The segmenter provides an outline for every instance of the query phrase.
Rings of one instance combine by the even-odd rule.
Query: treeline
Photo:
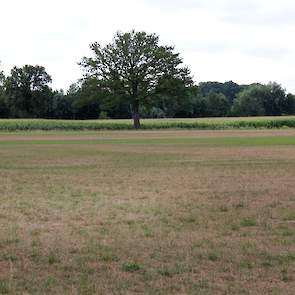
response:
[[[86,77],[70,87],[67,93],[50,89],[51,78],[43,66],[35,66],[27,65],[21,68],[14,67],[6,78],[0,71],[0,118],[37,118],[72,119],[84,119],[131,118],[132,112],[129,100],[109,98],[109,94],[97,79],[92,77]],[[165,80],[157,86],[152,98],[140,107],[140,115],[144,118],[177,118],[243,116],[268,116],[295,115],[295,95],[288,93],[278,84],[273,82],[266,85],[259,84],[239,85],[231,81],[225,83],[211,82],[203,82],[198,85],[185,86],[181,82]]]

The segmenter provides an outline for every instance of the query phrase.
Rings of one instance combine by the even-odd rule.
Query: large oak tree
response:
[[[92,57],[84,57],[81,64],[86,70],[86,77],[95,77],[100,87],[108,92],[113,100],[125,99],[129,102],[134,123],[134,128],[140,128],[140,106],[146,104],[150,104],[155,96],[160,83],[163,84],[163,80],[176,81],[181,81],[184,86],[192,86],[193,83],[188,68],[182,66],[182,60],[177,52],[175,54],[173,46],[163,46],[159,44],[159,37],[155,34],[148,34],[144,32],[133,31],[127,33],[117,32],[112,42],[102,47],[97,41],[89,46],[95,55]]]

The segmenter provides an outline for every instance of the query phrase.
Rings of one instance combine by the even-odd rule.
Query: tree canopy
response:
[[[140,106],[149,104],[153,99],[166,81],[180,84],[180,88],[177,89],[178,92],[186,86],[192,86],[193,82],[188,68],[182,66],[182,60],[174,50],[174,46],[165,46],[159,45],[159,36],[149,33],[132,31],[127,33],[117,32],[112,42],[103,47],[97,42],[90,45],[95,57],[83,58],[81,65],[86,69],[86,77],[95,77],[100,88],[106,90],[112,98],[122,99],[127,101],[130,106],[134,122],[134,128],[140,128]]]
[[[51,81],[51,77],[47,73],[44,67],[40,66],[25,65],[25,66],[21,68],[15,67],[11,70],[11,74],[7,78],[5,82],[5,88],[8,106],[13,117],[43,117],[49,110],[49,97],[51,94],[51,90],[48,85]]]
[[[43,66],[37,65],[26,65],[22,67],[13,67],[9,74],[5,76],[0,66],[0,118],[46,118],[69,119],[84,119],[133,118],[135,128],[140,128],[140,118],[179,118],[239,116],[270,116],[295,115],[295,96],[287,91],[278,83],[240,85],[232,81],[222,83],[214,81],[203,82],[196,84],[193,80],[188,68],[184,66],[181,58],[173,46],[161,45],[158,35],[132,31],[127,33],[117,32],[111,42],[103,46],[96,42],[90,45],[92,56],[83,58],[80,64],[84,72],[84,76],[70,87],[66,93],[61,90],[54,90],[50,87],[51,77]]]
[[[278,83],[273,82],[266,85],[257,84],[251,85],[246,88],[238,94],[233,104],[232,111],[233,115],[244,116],[274,116],[290,114],[295,114],[294,103],[295,105],[294,96],[290,94],[287,94],[285,90]]]

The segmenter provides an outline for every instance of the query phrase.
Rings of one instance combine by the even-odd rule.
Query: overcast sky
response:
[[[89,43],[97,41],[103,44],[112,40],[113,34],[118,30],[124,31],[134,29],[160,34],[160,39],[163,44],[174,45],[183,58],[185,64],[190,67],[196,82],[205,81],[225,81],[232,80],[239,83],[244,83],[276,81],[282,84],[288,91],[295,92],[295,42],[294,38],[295,26],[295,0],[125,0],[109,0],[105,1],[95,0],[2,0],[1,4],[0,17],[0,60],[6,73],[15,65],[20,66],[26,64],[43,65],[53,79],[52,87],[65,89],[82,76],[82,72],[77,64],[83,56],[90,56]]]

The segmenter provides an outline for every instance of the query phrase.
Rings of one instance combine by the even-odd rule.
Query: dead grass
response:
[[[2,145],[0,153],[0,294],[184,294],[294,294],[295,282],[295,181],[295,150],[293,146],[227,146],[165,145],[86,145],[82,141],[80,145]],[[186,138],[192,136],[295,136],[294,130],[279,131],[225,131],[207,132],[186,131],[130,132],[74,133],[69,136],[80,139],[99,138],[162,137]],[[68,138],[68,133],[30,133],[27,138],[53,140]],[[0,135],[1,140],[26,139],[26,134]]]
[[[182,137],[224,137],[252,137],[281,136],[295,136],[295,130],[287,128],[288,129],[277,129],[255,130],[252,129],[248,130],[212,130],[214,131],[206,130],[175,130],[171,129],[158,131],[148,130],[137,131],[135,130],[105,131],[64,131],[65,132],[57,131],[25,131],[10,132],[4,131],[0,131],[0,141],[11,140],[40,140],[44,139],[49,140],[63,140],[65,139],[70,140],[81,139],[81,134],[83,134],[82,138],[83,140],[106,139],[121,139],[142,138],[140,137],[149,138],[179,138],[180,133]]]

